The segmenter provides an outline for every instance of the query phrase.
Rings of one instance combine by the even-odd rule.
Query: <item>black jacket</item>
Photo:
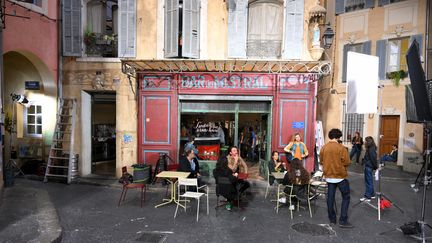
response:
[[[273,185],[273,184],[275,180],[275,179],[271,174],[272,172],[276,172],[275,168],[276,164],[274,160],[272,158],[268,163],[268,173],[270,174],[269,177],[269,184],[272,185]],[[284,172],[285,170],[285,169],[282,165],[278,168],[280,168],[280,172]]]
[[[195,171],[192,170],[191,165],[187,157],[183,156],[182,156],[179,161],[179,167],[177,171],[188,172],[190,172],[189,178],[195,178],[197,177],[197,173],[199,173],[199,164],[197,159],[192,160],[195,162]]]
[[[235,198],[237,194],[236,185],[237,179],[236,177],[232,175],[232,170],[227,167],[225,168],[217,168],[213,170],[213,174],[215,178],[216,184],[216,193],[217,195],[221,195],[223,196],[230,201],[234,199]]]

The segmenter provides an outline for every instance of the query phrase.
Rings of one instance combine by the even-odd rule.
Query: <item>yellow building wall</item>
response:
[[[341,82],[342,72],[343,45],[350,43],[361,43],[367,41],[371,41],[371,55],[376,55],[376,41],[383,39],[390,39],[399,37],[396,33],[398,28],[402,26],[400,37],[409,36],[419,34],[423,34],[423,46],[425,42],[426,0],[408,0],[402,2],[374,8],[346,13],[336,16],[334,27],[336,33],[334,42],[333,71],[334,72],[332,77],[320,84],[318,93],[319,105],[317,113],[319,119],[322,119],[324,127],[324,135],[332,128],[342,128],[343,124],[343,102],[346,98],[346,84]],[[420,169],[422,158],[421,154],[423,146],[423,130],[422,125],[407,123],[405,112],[405,85],[411,83],[408,78],[400,82],[400,86],[396,87],[391,80],[381,80],[380,83],[385,85],[382,89],[382,115],[400,115],[399,142],[399,155],[397,165],[404,167],[404,170],[416,172]],[[365,114],[364,137],[371,136],[378,142],[379,120],[378,109],[376,114]],[[401,12],[400,16],[392,15],[390,18],[389,10],[399,9]],[[422,47],[424,57],[425,47]]]

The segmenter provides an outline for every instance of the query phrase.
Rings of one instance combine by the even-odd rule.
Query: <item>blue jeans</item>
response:
[[[364,196],[369,199],[376,194],[374,192],[373,175],[372,176],[373,169],[367,166],[365,166],[364,171],[365,187],[365,191]]]
[[[356,156],[356,163],[360,163],[361,148],[359,149],[355,144],[354,146],[353,144],[352,149],[350,153],[350,160],[352,160],[352,158],[355,154]]]
[[[385,154],[387,155],[384,155],[382,156],[380,162],[381,160],[381,164],[382,163],[386,161],[392,162],[396,162],[393,157],[390,157],[392,156]]]
[[[340,216],[339,221],[340,224],[344,224],[348,222],[348,211],[350,200],[350,189],[349,182],[346,178],[344,180],[338,183],[328,183],[327,199],[328,215],[330,222],[335,223],[336,223],[336,213],[334,207],[336,188],[340,188],[339,189],[342,195],[342,199],[341,212]]]

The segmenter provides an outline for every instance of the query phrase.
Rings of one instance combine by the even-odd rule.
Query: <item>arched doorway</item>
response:
[[[57,108],[57,84],[55,80],[56,74],[48,68],[44,61],[31,52],[25,51],[10,51],[4,54],[4,96],[5,128],[4,155],[5,161],[9,161],[12,155],[17,157],[17,164],[22,165],[27,161],[33,159],[46,160],[52,139],[52,135],[55,127]],[[29,102],[24,104],[12,100],[11,94],[25,96]],[[16,152],[11,155],[11,150]]]

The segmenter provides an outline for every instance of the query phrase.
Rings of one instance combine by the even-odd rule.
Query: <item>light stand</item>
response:
[[[380,222],[381,218],[381,200],[384,198],[390,202],[403,213],[405,212],[398,206],[398,205],[393,202],[383,193],[382,194],[381,185],[381,171],[383,167],[380,162],[381,161],[377,161],[379,164],[378,168],[375,173],[377,173],[375,178],[378,182],[378,187],[376,192],[377,200],[377,206],[373,205],[371,202],[367,201],[361,201],[354,205],[352,206],[354,207],[364,202],[365,203],[369,206],[377,210],[378,212],[378,219]],[[378,133],[380,133],[382,118],[383,98],[382,91],[384,87],[383,83],[378,85],[379,93],[379,118]],[[378,134],[378,139],[380,139],[382,134]]]
[[[421,233],[420,231],[420,236],[414,235],[410,236],[425,243],[427,239],[432,239],[432,237],[426,237],[426,233],[425,231],[427,226],[432,229],[430,225],[425,222],[426,200],[426,194],[427,186],[430,184],[427,171],[425,171],[424,175],[423,188],[422,204],[421,219],[417,221],[420,225]],[[427,125],[429,124],[424,124],[426,125],[427,139],[427,143],[426,158],[425,165],[424,165],[426,169],[427,170],[431,157],[431,131]]]
[[[25,175],[16,162],[12,157],[12,152],[13,144],[12,146],[13,140],[13,136],[14,132],[16,135],[16,130],[15,125],[16,121],[15,108],[15,99],[12,99],[12,117],[11,128],[9,144],[9,150],[10,156],[9,161],[5,164],[5,168],[6,168],[12,169],[18,173],[13,175],[16,176],[22,174],[24,177]]]

